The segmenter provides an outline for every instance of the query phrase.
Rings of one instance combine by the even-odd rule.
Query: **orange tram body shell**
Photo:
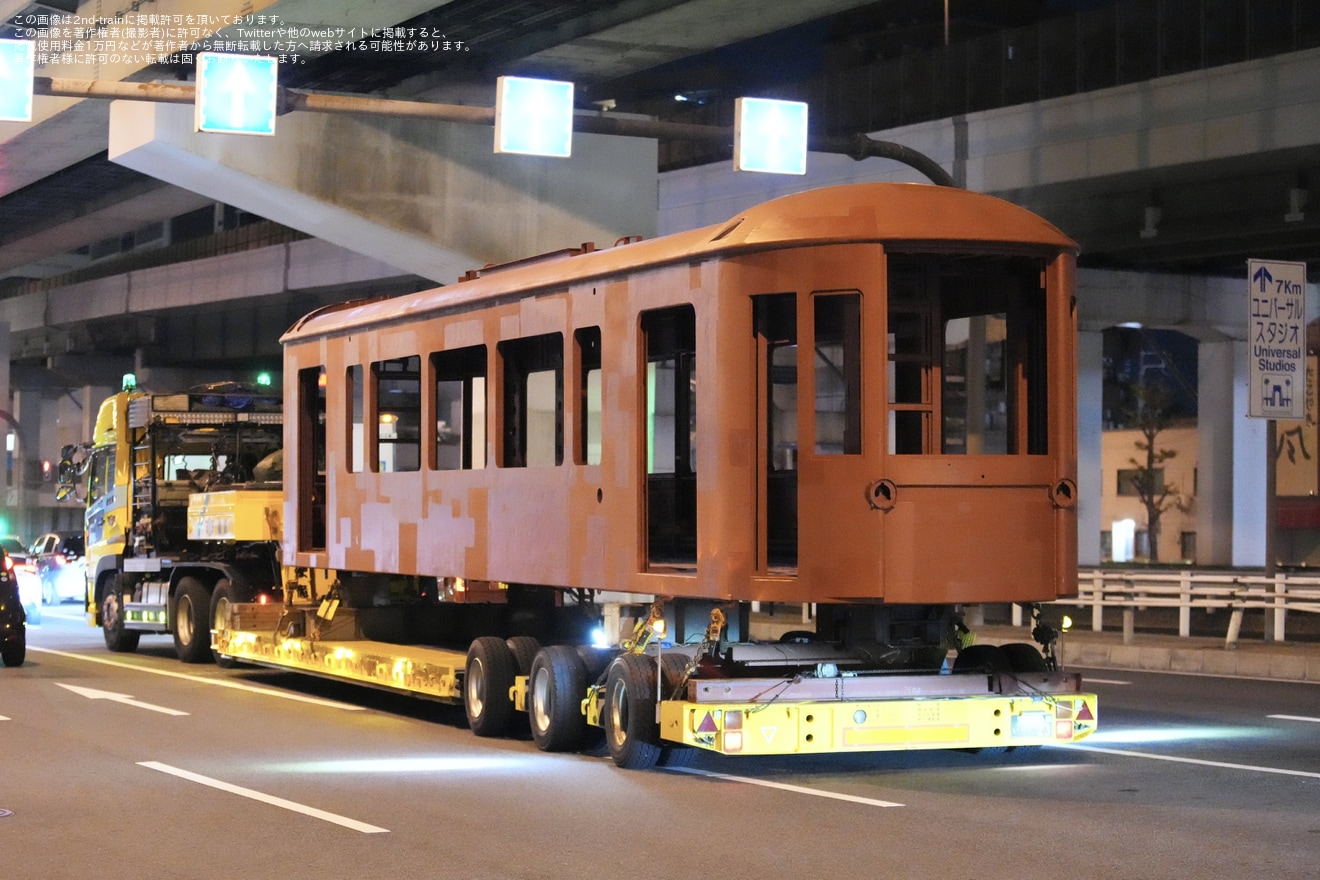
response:
[[[928,184],[859,184],[812,190],[751,207],[725,224],[599,250],[589,248],[478,271],[461,283],[396,298],[328,307],[306,317],[285,333],[285,564],[304,568],[613,591],[705,600],[911,605],[1050,601],[1076,592],[1075,243],[1038,216],[997,198]],[[463,386],[462,403],[440,390]]]

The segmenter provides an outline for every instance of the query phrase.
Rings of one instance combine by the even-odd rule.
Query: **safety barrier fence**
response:
[[[1188,570],[1164,573],[1142,573],[1093,570],[1079,572],[1079,595],[1053,604],[1064,607],[1091,607],[1091,630],[1098,632],[1103,630],[1106,609],[1120,609],[1122,614],[1124,643],[1132,642],[1137,611],[1161,608],[1177,608],[1179,636],[1190,637],[1193,610],[1229,610],[1230,616],[1225,638],[1227,647],[1235,646],[1239,638],[1244,612],[1264,611],[1266,638],[1273,641],[1285,641],[1288,613],[1320,613],[1320,577],[1278,573],[1271,577],[1231,573],[1205,573]],[[1023,609],[1014,605],[1013,624],[1022,625]]]

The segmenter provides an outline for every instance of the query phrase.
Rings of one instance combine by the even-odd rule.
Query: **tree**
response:
[[[1172,396],[1164,386],[1155,384],[1141,384],[1132,387],[1135,403],[1128,413],[1128,422],[1141,433],[1142,439],[1134,442],[1141,456],[1129,459],[1135,470],[1130,479],[1130,485],[1145,509],[1150,562],[1159,562],[1159,544],[1160,520],[1163,513],[1172,508],[1186,510],[1187,506],[1176,486],[1163,480],[1163,464],[1176,456],[1176,450],[1158,447],[1157,441],[1159,434],[1171,426],[1173,413]]]

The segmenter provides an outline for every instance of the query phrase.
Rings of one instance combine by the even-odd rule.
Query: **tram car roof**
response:
[[[975,248],[1016,245],[1077,253],[1078,245],[1049,222],[1022,207],[994,197],[958,188],[912,183],[861,183],[817,188],[762,202],[717,225],[634,242],[599,250],[584,246],[474,270],[456,284],[391,298],[333,304],[314,311],[296,322],[280,340],[285,343],[490,304],[504,299],[562,290],[567,286],[696,259],[783,247],[849,242],[965,243]]]

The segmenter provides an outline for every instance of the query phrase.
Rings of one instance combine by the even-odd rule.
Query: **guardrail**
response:
[[[1165,573],[1115,572],[1095,570],[1079,572],[1079,596],[1052,603],[1059,606],[1091,608],[1091,630],[1103,631],[1104,611],[1108,608],[1122,609],[1124,644],[1132,642],[1136,610],[1151,608],[1174,608],[1178,610],[1179,636],[1190,636],[1192,611],[1196,609],[1231,611],[1226,637],[1226,647],[1234,647],[1238,640],[1244,611],[1255,610],[1265,611],[1266,639],[1284,641],[1288,612],[1320,613],[1320,577],[1281,573],[1270,577],[1229,573],[1202,573],[1189,570]],[[1013,606],[1013,625],[1022,625],[1022,608]]]

